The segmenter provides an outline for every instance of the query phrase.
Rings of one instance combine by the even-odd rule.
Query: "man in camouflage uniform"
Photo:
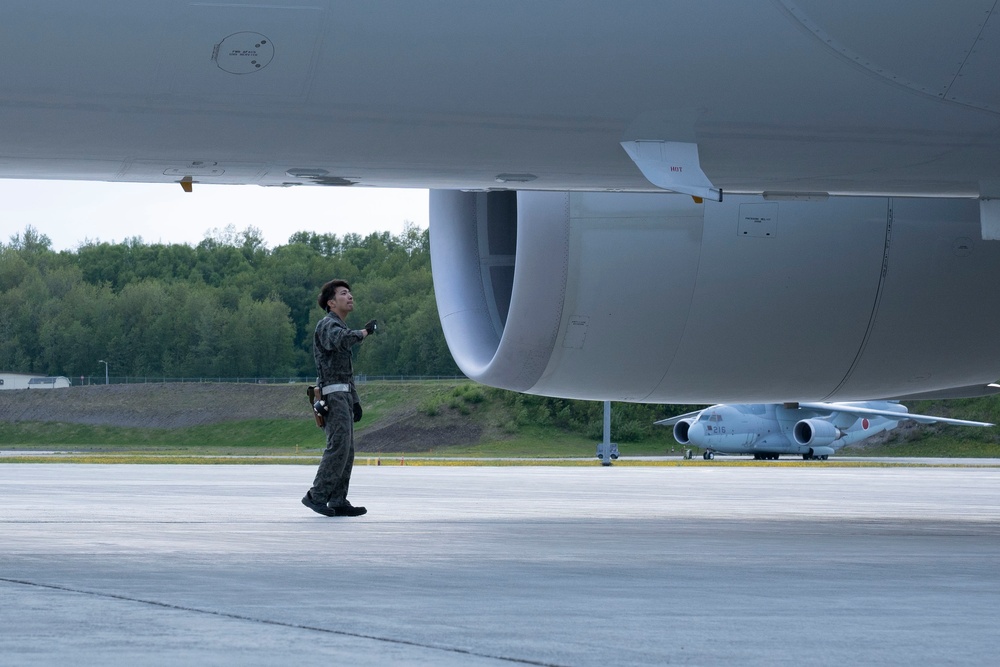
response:
[[[324,401],[327,409],[324,426],[327,442],[313,485],[302,500],[303,504],[318,513],[328,516],[359,516],[366,513],[366,508],[351,506],[347,496],[354,458],[353,423],[361,419],[362,410],[353,380],[352,348],[376,330],[376,320],[371,320],[360,330],[350,330],[343,320],[355,308],[350,287],[344,280],[333,280],[323,285],[317,302],[328,313],[317,325],[314,335],[314,355],[318,375],[315,399]]]

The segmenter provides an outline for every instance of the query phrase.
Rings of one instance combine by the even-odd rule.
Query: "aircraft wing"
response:
[[[910,419],[923,424],[940,423],[967,426],[992,427],[993,423],[956,419],[903,412],[862,407],[844,403],[800,403],[798,407],[824,411],[833,411],[852,414],[860,416],[877,416],[895,418],[901,420]]]
[[[703,411],[701,409],[696,411],[690,412],[661,420],[655,421],[653,424],[665,426],[671,426],[684,419],[696,417]]]
[[[728,193],[926,195],[997,199],[1000,85],[995,69],[1000,11],[992,2],[943,3],[938,0],[884,0],[878,3],[833,3],[793,1],[609,3],[605,1],[477,3],[441,0],[434,10],[406,0],[147,3],[9,0],[4,3],[4,84],[0,92],[0,176],[206,184],[426,187],[464,190],[515,189],[654,192],[662,188],[717,200]],[[38,25],[52,30],[40,39]]]

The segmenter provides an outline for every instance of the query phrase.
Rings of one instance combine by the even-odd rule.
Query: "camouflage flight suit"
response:
[[[363,331],[348,329],[343,320],[330,311],[317,325],[314,335],[314,355],[320,388],[333,384],[347,384],[350,390],[330,393],[323,396],[330,410],[325,418],[326,447],[310,492],[314,501],[334,507],[347,505],[347,496],[354,459],[353,428],[353,405],[360,402],[353,382],[352,347],[364,339]]]

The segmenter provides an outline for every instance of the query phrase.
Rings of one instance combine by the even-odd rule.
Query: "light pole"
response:
[[[99,360],[98,364],[99,363],[103,363],[105,366],[105,385],[109,384],[108,369],[108,362],[104,360]]]

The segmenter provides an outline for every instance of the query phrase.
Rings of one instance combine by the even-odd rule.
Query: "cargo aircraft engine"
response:
[[[676,441],[680,444],[688,444],[690,441],[689,434],[690,426],[694,420],[680,420],[673,426],[673,435]]]
[[[845,434],[830,422],[820,419],[805,419],[796,423],[793,428],[793,436],[797,444],[805,446],[827,447]]]

